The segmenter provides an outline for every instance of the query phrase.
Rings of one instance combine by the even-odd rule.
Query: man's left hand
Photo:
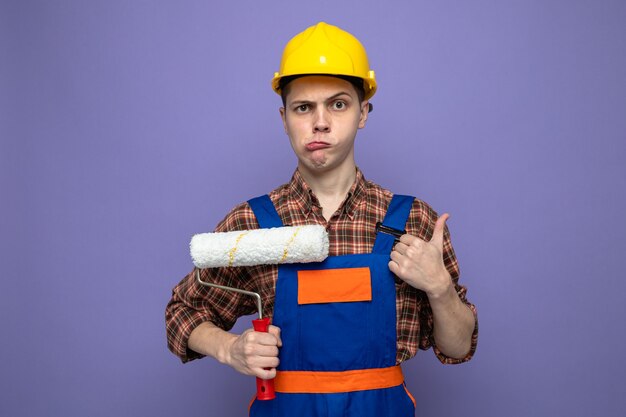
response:
[[[413,287],[422,290],[430,297],[437,297],[449,290],[451,283],[451,278],[443,262],[443,247],[445,223],[450,214],[445,213],[437,219],[434,229],[432,239],[428,242],[409,234],[404,234],[391,252],[390,270],[401,279]]]

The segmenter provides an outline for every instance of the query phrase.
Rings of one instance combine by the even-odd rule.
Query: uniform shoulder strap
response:
[[[394,231],[403,232],[411,210],[414,199],[414,197],[405,195],[394,195],[390,203],[382,223],[382,227],[377,227],[377,231],[376,238],[372,253],[386,254],[390,253],[394,243],[395,236],[386,230],[395,229]]]
[[[283,223],[278,214],[271,200],[267,194],[248,200],[248,203],[253,211],[261,228],[270,228],[283,226]]]

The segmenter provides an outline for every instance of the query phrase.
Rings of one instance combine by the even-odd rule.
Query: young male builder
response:
[[[322,224],[329,231],[330,255],[324,263],[202,269],[202,280],[257,292],[262,296],[264,313],[274,320],[268,334],[248,330],[239,335],[228,333],[238,317],[256,312],[253,298],[200,286],[191,273],[176,286],[166,312],[169,348],[185,362],[207,355],[233,367],[236,371],[265,379],[276,378],[276,400],[252,402],[250,413],[254,416],[414,416],[415,402],[404,385],[400,363],[415,356],[418,349],[432,348],[442,363],[459,363],[471,359],[477,344],[476,308],[466,300],[466,289],[458,284],[459,270],[445,222],[449,215],[438,216],[426,203],[411,197],[397,196],[364,178],[354,161],[354,144],[357,130],[365,127],[371,107],[369,101],[376,91],[374,72],[370,70],[365,49],[354,36],[336,27],[321,22],[294,37],[285,47],[279,71],[272,81],[273,90],[282,96],[281,119],[299,163],[291,181],[268,194],[276,213],[259,209],[259,199],[237,205],[215,229],[219,232],[254,229],[280,224],[289,225]],[[313,293],[305,305],[298,302],[297,269],[320,269],[325,295],[317,302]],[[392,235],[377,231],[377,223],[406,232],[395,245]],[[342,276],[358,287],[346,295]],[[332,269],[339,275],[323,274]]]

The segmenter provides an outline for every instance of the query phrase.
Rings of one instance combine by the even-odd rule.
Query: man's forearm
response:
[[[471,348],[472,336],[475,326],[475,320],[474,315],[468,306],[462,302],[455,290],[454,285],[450,285],[444,293],[438,296],[429,296],[429,299],[433,313],[434,323],[434,329],[433,331],[436,345],[441,352],[448,357],[461,359],[465,357],[469,352]]]
[[[221,329],[210,322],[204,322],[195,328],[191,333],[188,340],[188,348],[203,355],[212,357],[222,363],[227,363],[228,355],[228,347],[237,336]]]

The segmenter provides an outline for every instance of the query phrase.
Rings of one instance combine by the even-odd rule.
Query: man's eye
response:
[[[309,110],[309,106],[308,104],[305,104],[298,106],[296,109],[297,112],[305,112]]]
[[[346,106],[345,102],[341,101],[337,101],[333,103],[333,108],[337,110],[341,110],[345,108]]]

